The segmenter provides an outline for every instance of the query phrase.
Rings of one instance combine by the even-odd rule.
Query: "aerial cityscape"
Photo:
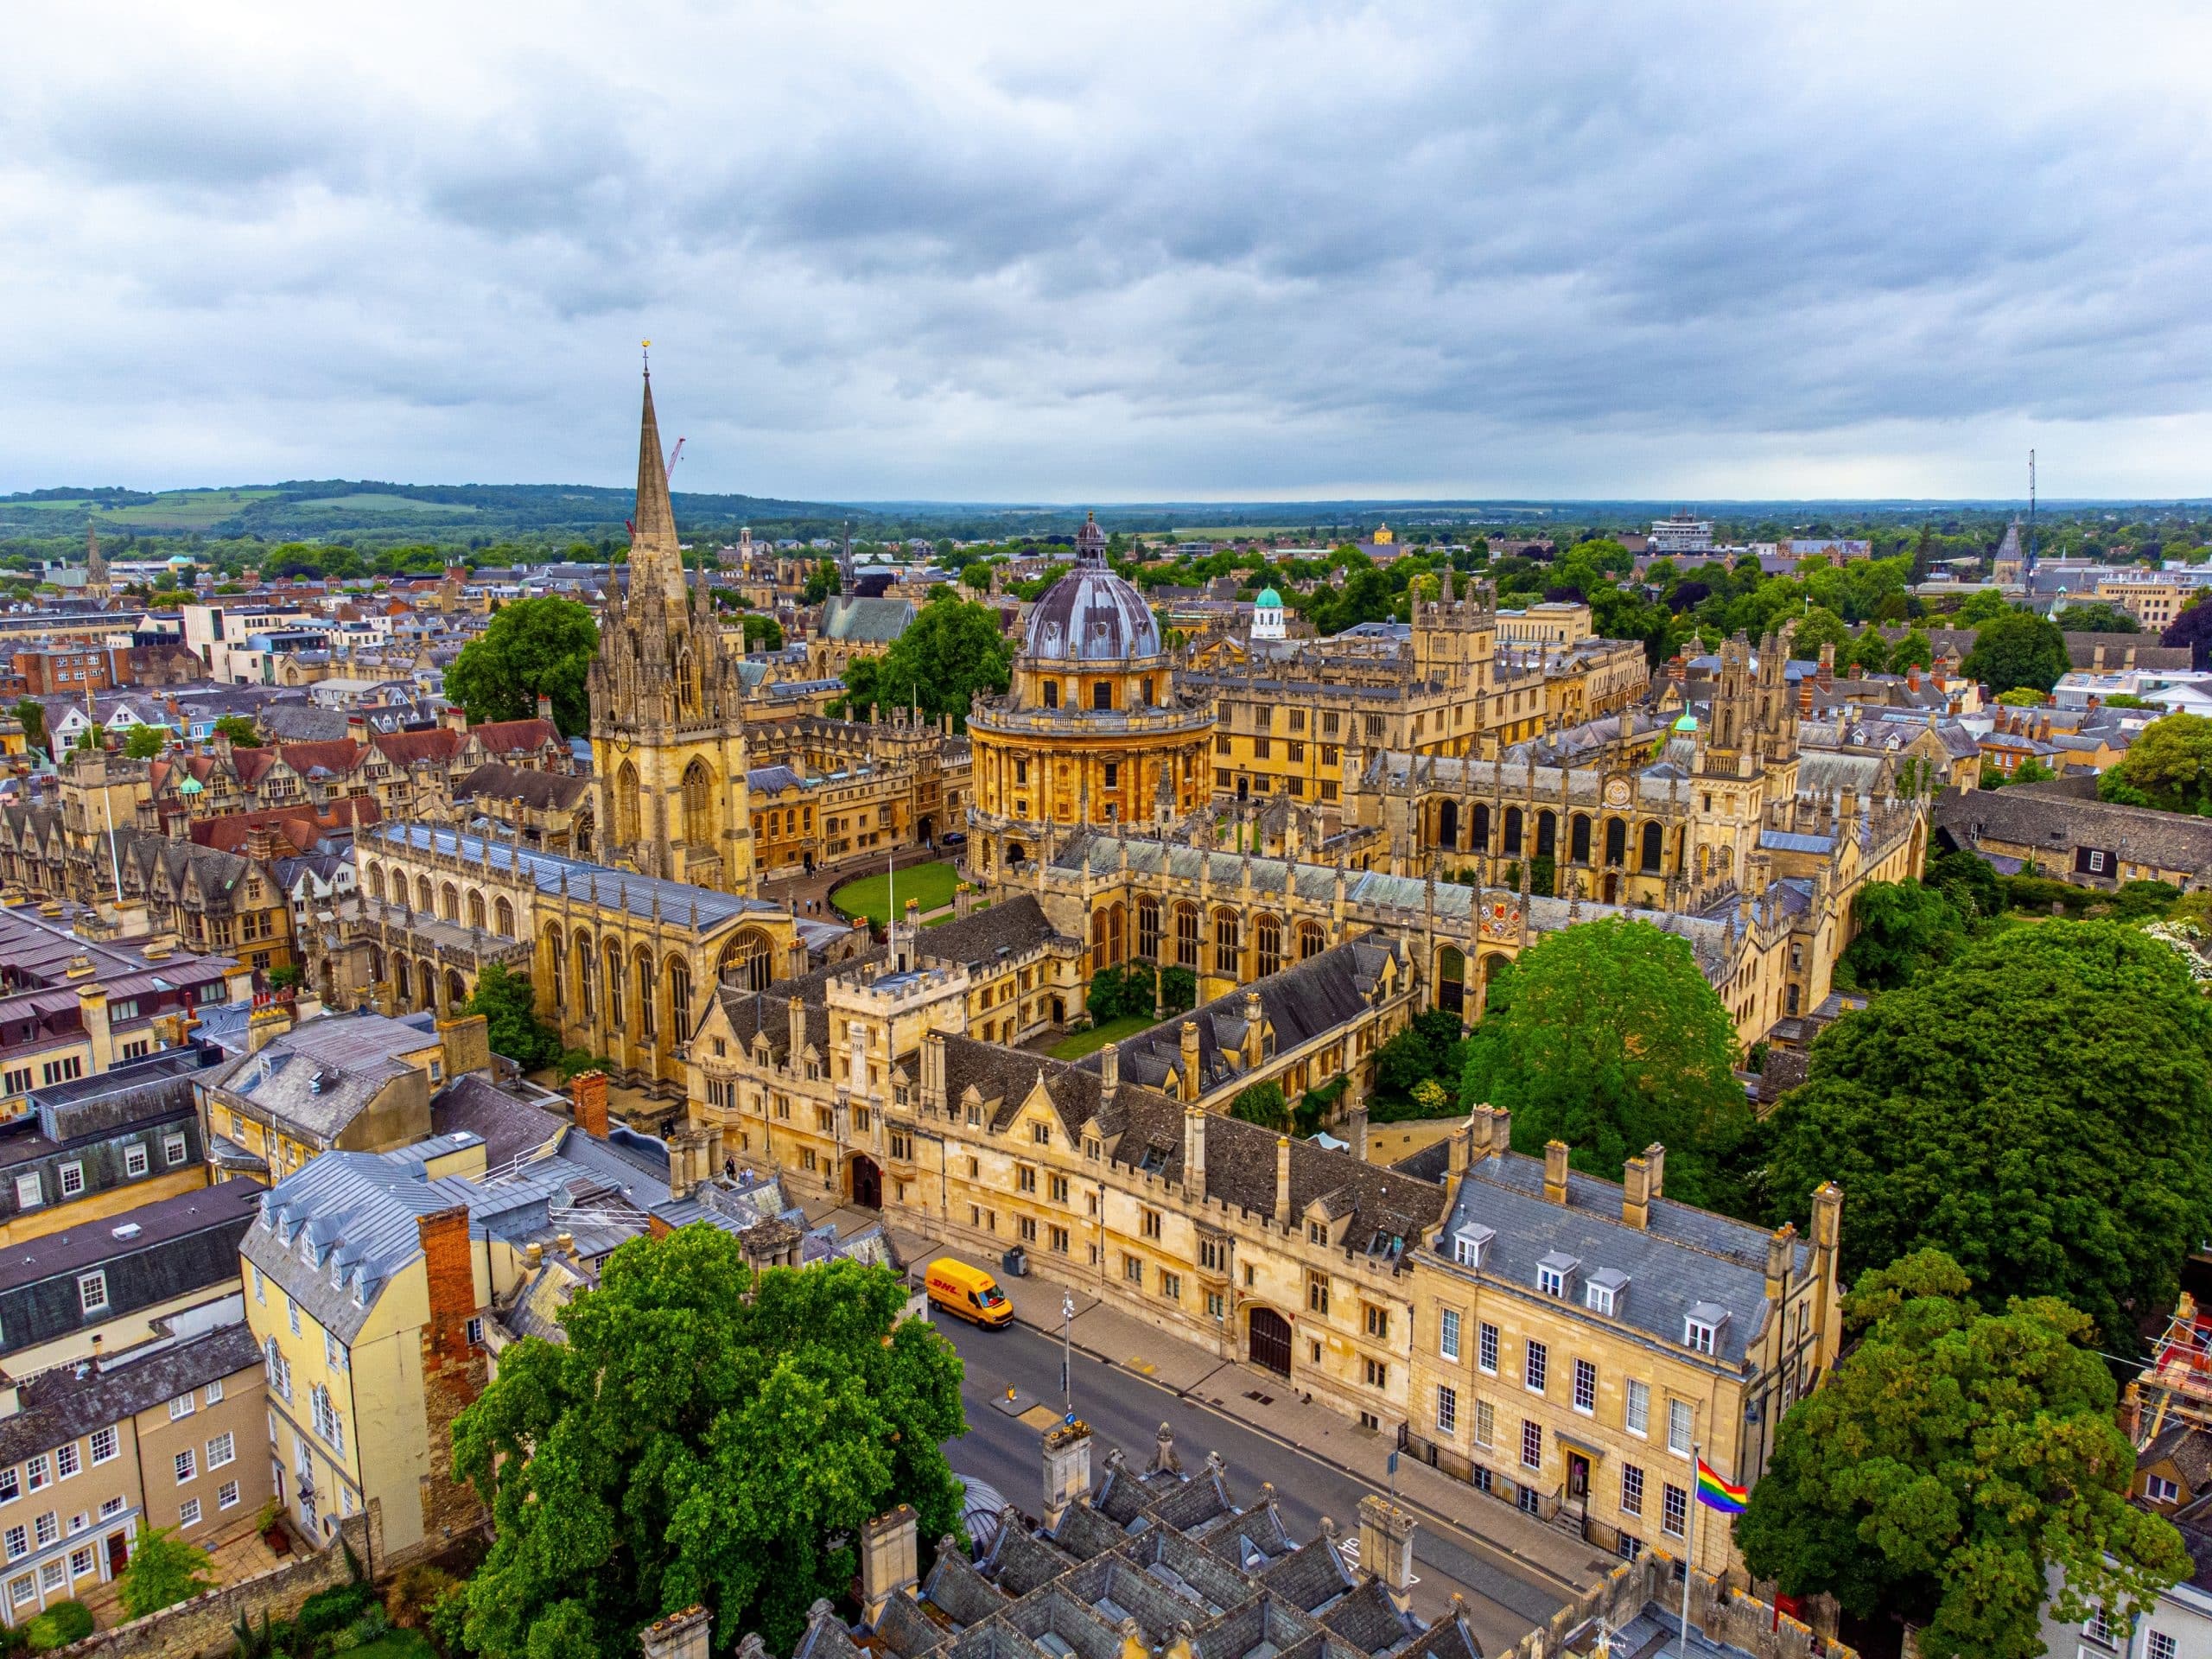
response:
[[[448,37],[434,66],[375,24],[116,8],[98,54],[38,17],[1,73],[14,382],[0,405],[0,1624],[10,1649],[103,1659],[2212,1659],[2212,542],[2198,226],[2150,204],[2198,181],[2154,137],[2202,105],[2202,20],[2143,13],[2088,41],[1994,43],[1961,17],[1310,7],[1014,20],[977,10],[943,33],[876,8],[414,19]],[[1708,71],[1705,97],[1789,89],[1794,137],[1668,94]],[[1924,61],[1956,73],[1940,130],[1914,99]],[[2051,76],[2032,113],[1994,81]]]

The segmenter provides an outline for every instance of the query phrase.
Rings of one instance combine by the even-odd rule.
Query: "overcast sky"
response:
[[[617,483],[633,474],[638,341],[652,336],[663,434],[690,437],[677,486],[824,499],[1110,500],[1338,496],[2000,496],[2020,492],[2031,443],[2048,496],[2212,494],[2212,11],[2200,3],[1592,3],[1016,5],[665,4],[73,4],[11,10],[0,81],[0,491],[71,482],[160,487],[303,477]]]

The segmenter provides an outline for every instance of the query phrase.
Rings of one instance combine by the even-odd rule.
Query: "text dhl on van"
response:
[[[1014,1315],[1010,1302],[988,1273],[952,1258],[941,1258],[930,1264],[925,1275],[925,1291],[931,1303],[954,1316],[986,1327],[995,1328],[1010,1323]]]

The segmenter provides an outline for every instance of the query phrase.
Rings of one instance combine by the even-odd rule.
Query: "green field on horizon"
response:
[[[359,493],[346,495],[300,500],[289,504],[297,509],[324,509],[383,513],[429,515],[474,515],[480,509],[467,504],[432,502],[383,493]]]

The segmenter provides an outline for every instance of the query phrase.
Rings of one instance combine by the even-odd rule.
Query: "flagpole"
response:
[[[1688,1638],[1690,1601],[1690,1575],[1694,1570],[1694,1551],[1699,1520],[1697,1511],[1704,1506],[1697,1491],[1699,1469],[1701,1459],[1701,1445],[1693,1442],[1693,1471],[1688,1537],[1688,1555],[1685,1567],[1680,1635],[1680,1650],[1682,1659],[1688,1659]]]

